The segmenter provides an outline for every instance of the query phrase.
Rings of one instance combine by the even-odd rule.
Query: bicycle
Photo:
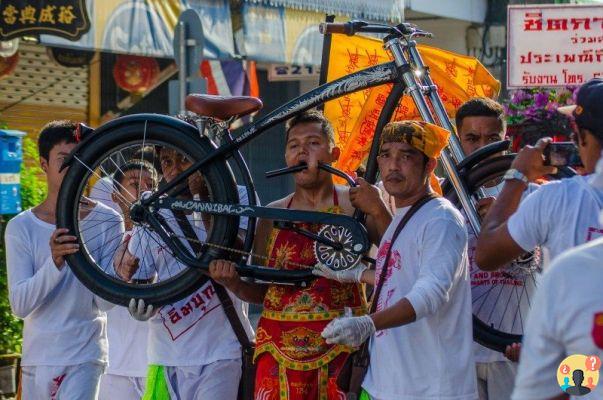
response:
[[[171,303],[193,292],[202,280],[210,260],[236,254],[246,257],[238,265],[238,272],[242,276],[273,283],[306,285],[314,278],[308,265],[296,270],[280,270],[249,264],[257,217],[274,220],[280,229],[292,229],[315,240],[317,244],[314,249],[317,259],[335,269],[350,268],[360,262],[370,245],[361,213],[356,212],[354,217],[327,213],[269,208],[257,205],[254,183],[239,148],[267,130],[298,113],[335,98],[374,86],[394,83],[378,121],[365,173],[366,180],[374,184],[377,173],[376,160],[380,135],[406,91],[410,94],[423,119],[455,132],[413,38],[433,36],[413,25],[405,23],[393,26],[352,21],[345,23],[322,23],[320,32],[353,35],[357,33],[385,33],[384,44],[393,56],[393,61],[373,66],[322,85],[288,102],[257,121],[231,132],[228,127],[234,120],[261,109],[261,100],[247,97],[225,98],[203,95],[187,96],[187,108],[202,117],[196,127],[172,117],[153,114],[137,114],[116,119],[85,135],[65,162],[63,168],[69,167],[59,194],[57,210],[57,226],[67,228],[77,236],[81,250],[66,259],[79,280],[92,291],[111,302],[126,305],[132,297],[157,306]],[[192,164],[174,179],[155,187],[148,193],[137,193],[128,214],[139,230],[146,230],[182,267],[172,275],[159,279],[157,270],[146,274],[155,278],[126,282],[116,277],[111,267],[98,265],[90,255],[84,233],[78,226],[89,204],[87,193],[93,180],[108,175],[111,168],[119,170],[123,163],[120,159],[131,159],[135,150],[151,149],[153,162],[163,149],[171,149]],[[501,176],[509,166],[510,158],[496,164],[486,158],[505,149],[505,144],[492,144],[474,154],[466,161],[457,137],[452,133],[449,148],[443,152],[440,160],[447,174],[447,195],[462,207],[474,232],[479,232],[480,221],[472,199],[479,196],[481,185]],[[192,212],[210,216],[208,237],[202,241],[203,253],[194,254],[187,243],[200,240],[190,237],[177,237],[165,212]],[[498,349],[518,340],[478,319],[474,326],[477,340],[489,347]],[[207,190],[205,199],[180,198],[186,183],[194,174],[201,174]],[[230,163],[238,169],[250,204],[240,204]],[[241,218],[248,218],[247,232],[241,249],[234,248]],[[303,222],[327,225],[316,234],[296,228],[294,222]],[[270,172],[269,176],[299,172],[305,165]],[[353,179],[329,166],[321,165],[322,169],[340,176],[353,185]],[[219,145],[211,141],[208,136],[216,137]]]

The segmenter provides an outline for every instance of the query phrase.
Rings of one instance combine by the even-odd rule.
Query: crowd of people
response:
[[[20,394],[22,399],[289,399],[368,399],[525,400],[566,399],[557,379],[558,366],[568,354],[603,355],[603,264],[603,217],[603,79],[593,79],[579,88],[576,106],[570,112],[577,126],[574,139],[584,167],[582,175],[543,183],[541,178],[557,171],[542,156],[551,139],[545,138],[519,152],[501,182],[487,182],[476,208],[483,219],[480,235],[475,235],[462,211],[438,193],[437,160],[452,133],[434,124],[412,121],[391,122],[382,130],[377,161],[381,182],[374,186],[359,177],[354,188],[334,184],[332,175],[318,168],[319,163],[331,164],[340,157],[330,122],[318,111],[305,111],[287,122],[284,160],[288,167],[306,163],[308,168],[294,174],[294,191],[268,207],[353,215],[356,208],[365,212],[367,233],[375,248],[375,267],[361,263],[350,269],[336,271],[316,262],[313,239],[265,220],[258,220],[251,262],[285,270],[311,265],[316,278],[306,287],[260,283],[239,276],[234,260],[214,259],[206,275],[199,276],[195,290],[180,301],[157,308],[134,297],[127,308],[107,302],[84,287],[67,266],[65,257],[81,250],[74,232],[55,228],[57,197],[66,170],[60,166],[76,145],[76,122],[52,121],[39,134],[40,163],[48,184],[47,199],[10,220],[5,232],[10,301],[13,313],[24,320]],[[163,247],[161,238],[129,220],[129,206],[139,194],[170,182],[193,164],[175,148],[154,148],[160,159],[154,164],[142,151],[99,182],[88,198],[81,198],[80,231],[91,239],[86,244],[96,262],[111,271],[115,279],[140,284],[166,279],[188,268]],[[456,130],[466,156],[506,137],[504,108],[492,99],[475,98],[462,105],[456,112]],[[508,346],[503,354],[473,342],[472,314],[481,315],[471,297],[496,287],[510,300],[505,304],[491,303],[489,313],[499,313],[501,331],[513,332],[517,318],[505,315],[509,305],[523,315],[523,342]],[[183,244],[198,254],[212,227],[210,215],[161,210],[158,214],[176,236],[197,239]],[[532,254],[527,267],[544,273],[522,282],[522,295],[515,298],[517,280],[478,282],[476,276],[484,271],[511,271],[526,253]],[[195,172],[177,194],[204,200],[209,196],[201,174]],[[264,305],[255,333],[246,311],[248,303]],[[297,227],[316,234],[321,225],[303,223]],[[238,244],[248,229],[246,219],[240,220]],[[247,203],[245,189],[239,188],[240,203]],[[372,301],[367,301],[366,288],[372,288]],[[592,388],[594,394],[603,395],[602,387]]]

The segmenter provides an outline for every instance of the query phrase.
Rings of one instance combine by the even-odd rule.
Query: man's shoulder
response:
[[[292,197],[294,193],[291,193],[286,196],[280,199],[274,201],[268,204],[267,203],[267,207],[278,208],[285,208]]]
[[[603,238],[600,238],[578,246],[564,252],[554,260],[549,269],[548,273],[553,275],[562,274],[571,275],[573,270],[580,271],[584,271],[585,268],[592,268],[599,269],[603,272],[603,263],[600,262],[603,258]]]
[[[439,197],[426,204],[425,210],[425,214],[429,216],[429,220],[438,219],[448,219],[452,222],[457,223],[464,226],[464,220],[460,211],[447,199],[443,197]]]
[[[31,228],[32,220],[32,213],[30,209],[28,209],[18,214],[14,217],[8,222],[5,230],[5,234],[14,236],[19,235],[23,232],[27,231]]]

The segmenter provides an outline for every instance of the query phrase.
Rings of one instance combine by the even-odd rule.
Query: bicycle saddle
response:
[[[191,94],[186,97],[185,104],[186,109],[202,116],[207,116],[223,120],[228,119],[233,116],[240,117],[254,112],[262,108],[263,104],[261,100],[255,97],[239,96],[226,97],[222,96],[201,94]]]

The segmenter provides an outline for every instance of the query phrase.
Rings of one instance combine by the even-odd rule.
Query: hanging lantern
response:
[[[13,72],[17,65],[19,60],[19,55],[20,54],[16,53],[9,57],[0,57],[0,80],[9,75]]]
[[[153,58],[129,55],[119,55],[113,69],[113,75],[116,83],[120,88],[133,94],[140,94],[144,92],[152,86],[157,81],[159,73],[159,66],[156,60]]]

